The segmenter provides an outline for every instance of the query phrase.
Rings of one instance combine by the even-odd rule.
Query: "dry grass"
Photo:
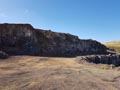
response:
[[[112,41],[114,42],[110,42],[104,43],[107,47],[115,49],[117,52],[120,52],[120,41]]]
[[[103,65],[87,64],[77,64],[79,63],[75,62],[75,58],[52,58],[44,57],[24,56],[15,56],[13,57],[8,58],[10,59],[2,60],[0,62],[0,90],[120,90],[120,73],[117,68],[112,69],[110,68],[104,69],[100,67],[108,67]]]

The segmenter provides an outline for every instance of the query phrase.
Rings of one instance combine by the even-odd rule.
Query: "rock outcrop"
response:
[[[114,54],[110,54],[108,55],[92,55],[82,56],[78,56],[76,59],[77,62],[79,63],[84,62],[88,62],[98,64],[112,64],[116,66],[120,66],[120,55]]]
[[[11,55],[32,55],[49,56],[70,56],[85,55],[102,54],[107,54],[106,49],[107,51],[107,47],[96,41],[92,40],[82,40],[80,39],[76,36],[69,34],[64,33],[60,33],[54,32],[50,30],[45,30],[37,29],[33,28],[30,24],[0,24],[0,50],[5,52]]]

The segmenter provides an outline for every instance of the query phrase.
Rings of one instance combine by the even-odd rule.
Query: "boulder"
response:
[[[0,59],[5,59],[9,57],[9,55],[2,51],[0,51]]]

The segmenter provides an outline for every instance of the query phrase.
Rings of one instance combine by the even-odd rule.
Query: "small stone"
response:
[[[0,51],[0,59],[5,59],[9,57],[9,55],[2,51]]]

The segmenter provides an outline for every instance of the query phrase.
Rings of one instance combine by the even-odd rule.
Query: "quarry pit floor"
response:
[[[120,90],[120,67],[114,67],[111,65],[98,64],[88,63],[78,63],[74,60],[76,60],[76,58],[71,58],[51,57],[47,57],[29,56],[12,56],[9,58],[4,60],[0,60],[0,90]]]

